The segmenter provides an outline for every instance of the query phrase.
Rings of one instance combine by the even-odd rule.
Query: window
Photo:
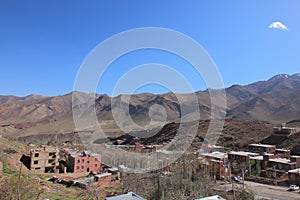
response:
[[[38,161],[34,161],[35,166],[37,163],[38,165]]]
[[[82,169],[84,169],[84,166],[81,166]]]
[[[87,164],[89,164],[89,161],[87,161]]]
[[[78,158],[77,163],[80,163],[80,159],[79,160]]]
[[[78,170],[81,168],[78,166],[75,168]]]
[[[97,167],[97,164],[95,164],[95,167]]]
[[[39,153],[35,153],[34,156],[35,157],[39,157]]]
[[[56,158],[56,156],[55,152],[50,152],[49,154],[49,158],[50,157]]]
[[[83,164],[84,163],[84,159],[82,159]]]

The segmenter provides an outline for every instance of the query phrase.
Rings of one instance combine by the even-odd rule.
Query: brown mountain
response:
[[[129,97],[123,94],[113,98],[106,95],[96,95],[95,101],[92,103],[96,109],[97,116],[102,128],[109,134],[114,135],[122,134],[122,132],[114,121],[114,118],[111,112],[112,108],[123,109],[129,106],[128,112],[118,116],[122,124],[128,126],[130,117],[138,124],[143,126],[150,123],[149,112],[153,121],[153,126],[161,126],[161,121],[166,117],[168,122],[176,121],[181,117],[189,116],[192,120],[195,113],[195,105],[200,109],[200,119],[205,120],[210,118],[210,95],[208,90],[196,92],[196,96],[198,100],[197,104],[191,101],[191,94],[185,94],[177,95],[170,93],[156,95],[149,93],[138,94],[130,96],[129,105],[123,100]],[[273,123],[280,123],[300,118],[300,74],[292,75],[277,75],[266,81],[261,81],[244,86],[234,85],[226,89],[227,108],[219,108],[219,111],[222,112],[227,109],[227,118],[243,120],[258,120],[269,121]],[[25,97],[7,96],[0,96],[0,133],[7,136],[20,137],[31,135],[65,134],[74,132],[75,128],[72,115],[72,92],[66,95],[49,97],[37,95],[30,95]],[[218,95],[218,90],[212,90],[212,95]],[[83,98],[87,94],[81,94]],[[181,98],[181,104],[177,99]],[[181,109],[185,109],[183,114]]]
[[[269,121],[278,123],[280,122],[284,122],[299,118],[300,114],[299,110],[300,106],[300,74],[289,75],[285,75],[277,75],[266,81],[261,81],[239,88],[242,94],[247,94],[248,96],[240,101],[230,106],[227,116],[229,117],[241,119],[252,119]],[[227,94],[231,94],[227,90]],[[238,93],[234,89],[233,92]]]

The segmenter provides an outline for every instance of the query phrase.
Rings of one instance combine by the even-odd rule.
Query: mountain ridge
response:
[[[243,86],[239,85],[233,85],[225,89],[227,102],[227,108],[220,108],[228,111],[226,117],[231,119],[269,121],[273,123],[280,123],[289,121],[300,118],[300,92],[300,73],[291,75],[283,74],[274,76],[265,81],[260,81]],[[99,122],[104,129],[110,133],[119,132],[118,126],[114,121],[111,109],[117,106],[121,109],[125,106],[129,106],[129,112],[120,118],[123,124],[128,124],[130,116],[133,121],[139,125],[144,126],[150,123],[149,111],[151,110],[153,119],[159,124],[159,121],[164,119],[160,108],[164,108],[167,122],[177,121],[180,117],[189,114],[193,114],[193,109],[195,105],[199,107],[201,119],[205,120],[210,118],[210,109],[211,101],[209,91],[213,96],[217,89],[194,92],[198,100],[198,105],[196,105],[190,100],[191,94],[178,94],[170,93],[160,94],[144,93],[131,95],[119,95],[115,97],[111,97],[105,94],[102,95],[96,94],[94,104]],[[34,134],[72,132],[75,128],[72,115],[72,95],[74,91],[64,95],[54,96],[30,95],[23,97],[19,97],[11,95],[0,95],[0,130],[2,134],[18,136],[23,135]],[[127,97],[130,96],[129,105],[122,101],[122,97]],[[181,113],[182,107],[188,113]],[[183,104],[178,101],[178,98],[182,99]],[[83,95],[94,95],[75,92]],[[159,105],[159,107],[153,107],[153,105]]]

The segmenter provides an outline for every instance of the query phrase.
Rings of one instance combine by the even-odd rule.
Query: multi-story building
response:
[[[275,145],[261,144],[250,144],[248,145],[249,151],[262,154],[263,153],[275,153],[276,149],[276,146]]]
[[[67,154],[66,159],[66,165],[68,169],[68,171],[75,173],[89,172],[98,173],[100,172],[101,162],[101,157],[100,155],[95,153],[91,153],[90,151],[83,151],[82,153],[72,152]]]
[[[44,146],[41,148],[32,149],[30,152],[30,170],[36,170],[42,172],[55,172],[58,170],[59,164],[59,149],[56,147]]]
[[[296,168],[298,169],[289,170],[288,172],[288,176],[289,182],[291,184],[295,184],[299,185],[300,183],[300,168]]]
[[[295,134],[300,132],[300,128],[288,127],[285,126],[285,124],[283,124],[279,127],[273,127],[273,133],[276,134],[283,135],[287,135],[287,136]]]
[[[208,168],[210,176],[217,180],[226,179],[230,179],[230,169],[227,157],[227,154],[222,152],[213,152],[211,153],[204,153],[199,156],[201,157],[199,158],[207,160],[204,163]]]

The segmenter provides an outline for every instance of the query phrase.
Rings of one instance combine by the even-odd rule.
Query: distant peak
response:
[[[293,74],[292,77],[300,77],[300,73],[295,73],[297,74]]]
[[[290,76],[286,74],[281,74],[273,76],[270,80],[269,78],[270,81],[286,78],[289,78]]]

